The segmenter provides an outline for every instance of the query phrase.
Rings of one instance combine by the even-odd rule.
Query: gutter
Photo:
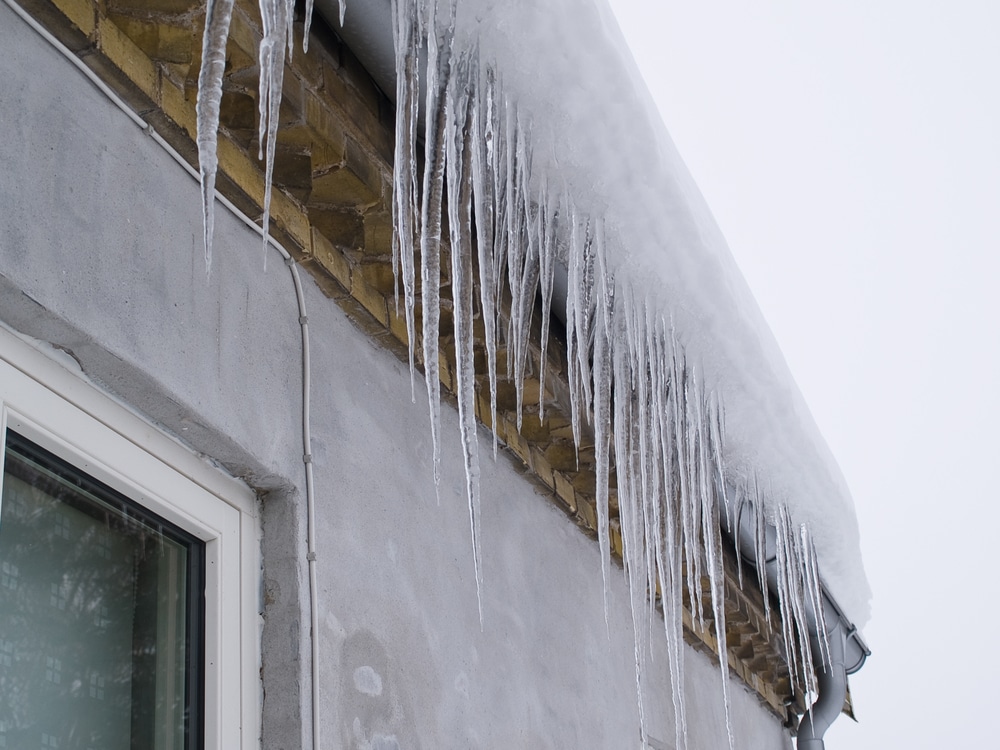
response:
[[[824,586],[821,591],[822,596],[821,613],[817,613],[807,599],[804,603],[812,657],[816,670],[818,697],[802,717],[797,728],[797,750],[825,750],[824,735],[843,710],[847,693],[848,677],[861,669],[871,652],[853,624],[847,619],[842,610]],[[772,592],[778,591],[778,572],[776,546],[777,531],[773,525],[767,525],[764,536],[763,561],[756,558],[754,508],[741,504],[735,513],[735,530],[732,516],[726,513],[720,514],[724,530],[737,542],[741,560],[759,569],[763,564],[768,588]],[[825,633],[820,634],[820,623],[825,623]]]

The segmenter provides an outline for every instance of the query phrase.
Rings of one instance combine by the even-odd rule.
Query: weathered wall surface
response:
[[[426,409],[419,384],[412,404],[407,367],[366,338],[307,278],[306,295],[313,342],[313,425],[318,511],[323,747],[328,748],[621,748],[638,746],[638,714],[626,590],[619,569],[612,570],[610,636],[605,629],[598,549],[504,459],[483,461],[484,618],[480,627],[455,413],[446,407],[443,475],[438,502],[431,477]],[[167,430],[260,489],[264,493],[264,747],[308,748],[308,608],[305,597],[298,314],[288,271],[274,254],[264,270],[258,237],[223,210],[217,216],[215,257],[210,277],[204,271],[197,185],[156,145],[4,6],[0,6],[0,44],[5,51],[0,81],[0,320],[16,330],[70,351],[86,374]],[[701,654],[686,649],[690,746],[707,749],[727,746],[717,667]],[[787,747],[787,735],[756,698],[732,682],[735,747],[756,750]],[[672,747],[673,721],[665,655],[659,652],[648,670],[645,710],[649,730],[662,747]],[[481,453],[490,454],[488,435],[481,433]]]

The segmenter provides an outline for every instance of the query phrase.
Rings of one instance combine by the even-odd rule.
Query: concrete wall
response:
[[[343,314],[307,277],[305,290],[312,336],[313,423],[318,512],[323,747],[327,748],[622,748],[639,746],[631,622],[621,571],[612,574],[610,636],[605,630],[598,549],[561,512],[542,498],[505,457],[483,463],[484,618],[480,627],[456,413],[445,407],[441,501],[435,499],[423,383],[418,380],[416,403],[411,403],[408,368],[352,326]],[[0,165],[0,321],[17,331],[50,342],[75,356],[85,374],[166,430],[264,493],[264,747],[309,748],[308,604],[306,600],[301,445],[300,343],[296,304],[288,271],[274,254],[264,270],[259,238],[222,209],[217,216],[215,255],[210,277],[204,271],[198,186],[157,146],[39,37],[0,4]],[[727,747],[718,670],[704,655],[686,650],[687,692],[691,748]],[[735,747],[759,750],[788,747],[788,736],[754,696],[732,682]],[[645,713],[649,730],[661,747],[673,747],[673,721],[665,654],[647,668]],[[481,430],[481,455],[490,455],[488,435]]]

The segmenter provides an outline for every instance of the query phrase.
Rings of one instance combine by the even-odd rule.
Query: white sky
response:
[[[852,489],[858,513],[866,568],[874,591],[873,619],[864,631],[874,655],[851,683],[860,725],[843,718],[827,734],[828,749],[997,747],[993,690],[1000,659],[990,637],[996,629],[998,577],[990,570],[1000,517],[1000,495],[994,469],[1000,459],[1000,70],[1000,3],[995,0],[846,0],[818,5],[795,0],[752,2],[729,0],[610,0],[669,129],[724,232]]]

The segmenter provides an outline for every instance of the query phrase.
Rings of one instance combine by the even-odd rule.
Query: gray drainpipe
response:
[[[824,660],[817,632],[810,633],[810,644],[814,661],[822,666],[817,672],[818,698],[803,716],[798,727],[797,740],[797,750],[824,750],[825,746],[823,739],[824,734],[841,713],[846,696],[847,686],[847,666],[845,660],[845,638],[842,620],[836,613],[829,612],[831,608],[827,608],[827,614],[833,614],[834,624],[827,634],[829,649],[829,661]]]
[[[824,588],[822,605],[829,646],[829,661],[820,643],[816,613],[807,606],[806,617],[810,633],[810,648],[817,668],[818,698],[800,720],[797,732],[797,750],[825,750],[823,736],[842,711],[847,692],[847,676],[859,670],[871,652],[833,599]],[[776,529],[768,524],[765,534],[764,561],[755,559],[754,528],[753,514],[744,512],[742,505],[735,513],[737,530],[732,528],[731,519],[724,512],[722,520],[726,532],[734,538],[738,537],[741,556],[745,562],[755,566],[764,565],[768,587],[772,592],[777,590]]]
[[[847,677],[861,669],[871,652],[829,594],[824,589],[823,594],[824,618],[827,625],[827,638],[829,646],[829,660],[825,659],[821,649],[814,617],[810,612],[810,646],[815,664],[821,665],[817,673],[819,697],[802,718],[797,731],[797,750],[825,750],[823,735],[842,712],[847,692]]]

